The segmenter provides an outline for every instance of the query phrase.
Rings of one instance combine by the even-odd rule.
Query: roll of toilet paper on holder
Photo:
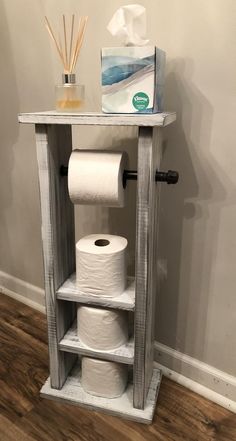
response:
[[[77,330],[80,341],[91,349],[103,351],[111,350],[116,348],[127,342],[128,338],[128,314],[126,311],[116,310],[79,305],[77,311]]]
[[[128,373],[128,369],[127,365],[122,364],[114,362],[100,360],[86,357],[82,357],[82,361],[81,384],[86,392],[92,395],[109,398],[115,398],[121,395],[125,390],[127,385]]]
[[[76,284],[82,294],[86,294],[110,298],[115,297],[123,292],[126,286],[126,256],[127,240],[120,236],[105,234],[94,234],[92,235],[86,236],[78,241],[76,245]]]
[[[68,188],[71,201],[75,204],[100,205],[110,207],[123,207],[125,204],[125,191],[123,187],[123,174],[124,170],[127,166],[127,154],[124,152],[85,150],[74,150],[70,157],[68,169]]]

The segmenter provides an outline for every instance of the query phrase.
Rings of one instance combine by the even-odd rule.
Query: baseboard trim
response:
[[[236,413],[236,378],[233,376],[228,374],[194,358],[175,350],[155,341],[155,351],[154,355],[156,364],[162,371],[164,375],[172,379],[178,383],[224,407]]]
[[[0,271],[0,292],[21,302],[41,312],[45,313],[45,295],[44,290],[36,286],[22,280],[7,273]]]

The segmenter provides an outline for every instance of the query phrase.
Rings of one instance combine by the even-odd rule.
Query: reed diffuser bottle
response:
[[[85,89],[84,85],[76,83],[76,76],[74,72],[82,45],[88,17],[83,17],[79,18],[78,31],[74,39],[75,16],[73,13],[70,28],[67,27],[65,15],[62,15],[64,44],[62,47],[60,36],[57,40],[47,17],[45,17],[46,23],[46,27],[50,36],[54,42],[61,61],[62,63],[64,72],[62,76],[62,84],[56,86],[56,110],[63,112],[77,112],[83,110],[85,95]],[[68,36],[69,38],[69,46],[68,43]]]
[[[84,103],[84,85],[76,84],[76,75],[72,73],[70,74],[65,74],[65,72],[62,76],[62,85],[56,85],[56,110],[66,112],[82,110]]]

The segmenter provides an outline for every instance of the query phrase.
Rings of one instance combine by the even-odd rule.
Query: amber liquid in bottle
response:
[[[77,112],[83,110],[84,100],[84,86],[76,83],[75,80],[75,74],[63,74],[63,84],[56,86],[56,110],[63,112]]]

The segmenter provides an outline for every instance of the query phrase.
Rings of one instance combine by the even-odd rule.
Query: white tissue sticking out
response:
[[[145,39],[146,33],[146,9],[142,5],[136,4],[132,4],[121,7],[115,12],[107,27],[108,30],[112,35],[122,39],[122,42],[127,46],[142,46],[148,43],[150,40]]]

